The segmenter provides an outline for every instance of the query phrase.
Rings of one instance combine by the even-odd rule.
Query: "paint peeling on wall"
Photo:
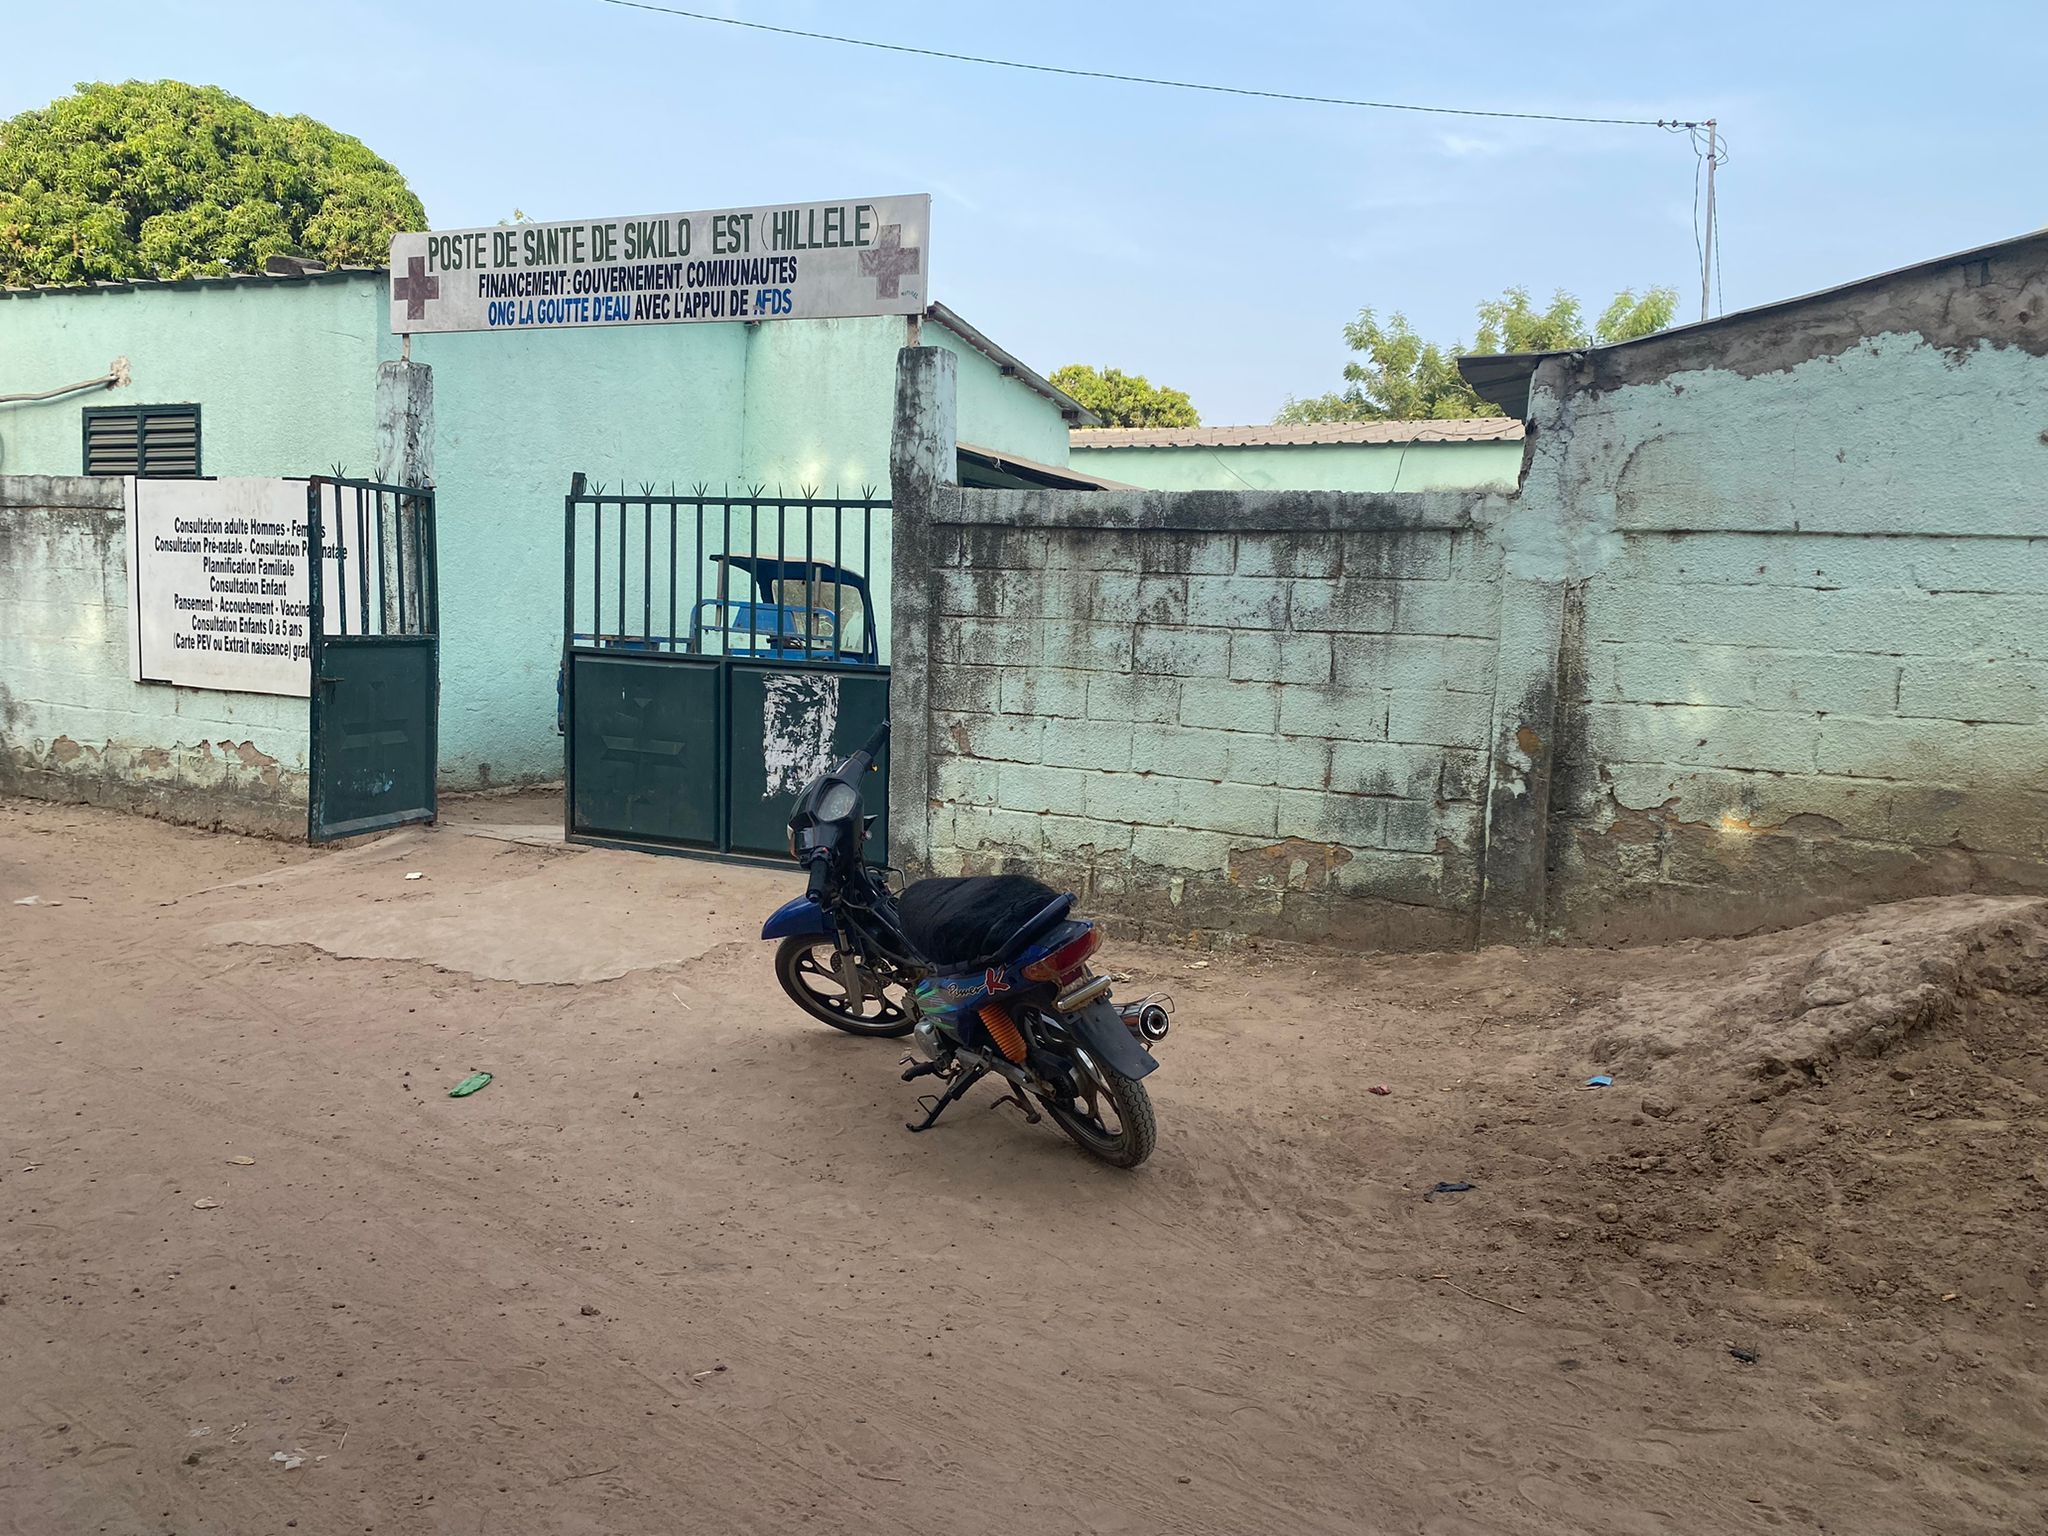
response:
[[[95,804],[200,825],[299,838],[306,833],[308,724],[305,700],[134,683],[128,673],[124,512],[119,480],[0,476],[0,758],[0,793]]]
[[[766,782],[763,798],[770,800],[799,792],[832,767],[839,714],[839,680],[827,674],[775,673],[764,679],[762,735]]]

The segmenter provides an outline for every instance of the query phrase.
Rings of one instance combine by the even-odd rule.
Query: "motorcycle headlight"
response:
[[[834,781],[826,786],[814,809],[815,820],[826,822],[843,821],[856,811],[860,803],[859,793],[854,787],[842,781]]]

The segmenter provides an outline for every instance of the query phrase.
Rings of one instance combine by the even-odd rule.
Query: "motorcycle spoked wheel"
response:
[[[1156,1146],[1156,1121],[1149,1095],[1142,1083],[1123,1076],[1075,1044],[1062,1047],[1059,1054],[1065,1056],[1075,1092],[1069,1097],[1037,1096],[1061,1129],[1091,1156],[1111,1166],[1130,1170],[1147,1161]]]
[[[779,983],[794,1002],[812,1016],[847,1033],[870,1038],[897,1038],[909,1033],[915,1021],[908,1006],[908,990],[900,981],[882,977],[866,967],[861,970],[863,998],[858,1012],[839,975],[840,951],[830,935],[799,935],[784,938],[775,955],[775,971]]]

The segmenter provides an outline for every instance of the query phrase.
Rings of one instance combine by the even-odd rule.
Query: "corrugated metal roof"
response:
[[[943,326],[967,345],[981,352],[995,364],[1002,376],[1016,378],[1027,387],[1055,404],[1068,422],[1080,425],[1093,425],[1098,419],[1088,410],[975,328],[947,306],[934,302],[925,310],[925,316]]]
[[[959,442],[956,446],[958,458],[972,461],[997,474],[1026,484],[1068,489],[1105,490],[1133,490],[1138,488],[1066,467],[1048,465],[967,442]]]
[[[206,289],[250,285],[288,285],[329,282],[369,277],[381,280],[388,276],[388,269],[380,266],[348,266],[338,268],[286,274],[257,273],[199,276],[177,279],[138,278],[126,280],[26,287],[0,287],[0,299],[65,295],[98,295],[150,289]]]
[[[1070,430],[1070,445],[1075,448],[1196,448],[1285,447],[1342,444],[1397,445],[1440,442],[1520,441],[1525,433],[1522,421],[1504,416],[1431,420],[1390,420],[1370,422],[1176,428],[1103,428]]]
[[[0,299],[31,298],[50,296],[92,296],[158,289],[214,289],[248,285],[308,284],[364,278],[388,279],[389,268],[381,266],[349,266],[285,273],[243,273],[171,279],[140,278],[126,280],[26,287],[0,287]],[[1070,422],[1091,423],[1096,419],[1087,410],[944,305],[933,303],[924,313],[968,345],[988,357],[1004,376],[1014,378],[1052,403]]]

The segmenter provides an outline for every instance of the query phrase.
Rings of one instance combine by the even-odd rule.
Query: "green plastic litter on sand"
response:
[[[472,1074],[449,1091],[448,1097],[464,1097],[479,1091],[493,1080],[492,1073],[480,1071]]]

